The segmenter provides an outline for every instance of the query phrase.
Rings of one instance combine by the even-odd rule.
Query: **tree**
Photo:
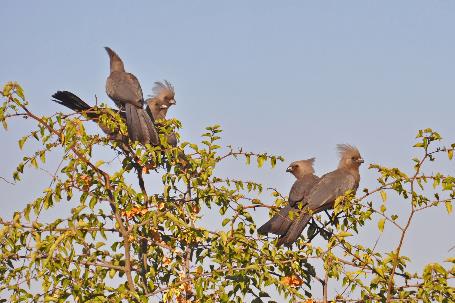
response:
[[[228,146],[224,148],[219,145],[221,129],[218,125],[207,127],[199,144],[184,142],[175,148],[166,144],[166,135],[182,127],[178,120],[164,121],[159,127],[161,146],[118,143],[98,134],[90,134],[85,130],[86,116],[77,114],[67,115],[38,116],[31,111],[22,89],[17,83],[8,83],[3,87],[0,118],[6,130],[10,119],[23,117],[36,122],[36,127],[18,141],[20,150],[29,140],[36,140],[40,147],[18,165],[13,177],[17,183],[30,167],[41,168],[49,157],[60,157],[61,161],[49,187],[23,209],[17,211],[11,219],[0,218],[0,297],[11,302],[162,302],[272,302],[266,289],[274,289],[293,302],[321,297],[323,301],[357,302],[397,301],[454,302],[455,258],[449,258],[443,263],[430,263],[417,273],[406,270],[411,259],[400,252],[415,215],[434,207],[445,207],[450,215],[455,195],[455,177],[441,173],[425,174],[422,169],[444,154],[452,160],[455,143],[444,148],[441,136],[431,129],[419,130],[415,147],[423,154],[415,160],[413,175],[405,174],[402,170],[375,165],[369,167],[378,172],[378,188],[355,195],[348,193],[338,199],[333,214],[319,215],[293,249],[276,248],[273,240],[257,236],[253,212],[258,208],[267,207],[273,215],[287,199],[278,192],[272,189],[274,204],[270,205],[257,198],[264,186],[255,182],[216,176],[216,166],[223,162],[244,159],[247,165],[254,160],[260,169],[266,162],[274,166],[283,157],[245,151]],[[400,242],[388,252],[355,243],[351,239],[366,226],[373,224],[378,217],[378,233],[387,226],[399,234]],[[125,134],[127,129],[118,114],[102,105],[97,108],[103,124]],[[409,214],[403,218],[389,211],[387,198],[393,194],[409,206]],[[58,204],[67,204],[69,216],[45,221],[41,216]],[[342,284],[347,291],[329,299],[329,281]],[[210,229],[203,225],[204,215],[216,218],[221,224]],[[314,281],[323,285],[323,293],[313,293],[311,287]],[[310,243],[316,237],[325,237],[325,246],[315,246]],[[108,157],[113,151],[121,164],[117,164]],[[314,263],[319,261],[324,265],[318,269]]]

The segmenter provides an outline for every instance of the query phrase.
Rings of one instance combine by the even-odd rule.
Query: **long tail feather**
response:
[[[126,112],[126,120],[130,139],[134,141],[138,141],[144,144],[149,143],[155,145],[159,144],[159,138],[154,125],[152,121],[144,109],[135,106],[131,104],[127,103],[125,106]]]
[[[62,105],[74,111],[79,113],[83,111],[87,111],[91,109],[91,107],[76,95],[68,91],[58,91],[51,96],[54,98],[53,101]]]
[[[291,225],[292,221],[289,217],[289,212],[294,209],[290,206],[286,206],[283,208],[267,222],[258,229],[258,233],[264,235],[268,233],[272,233],[278,235],[284,235],[287,231]]]
[[[301,214],[300,217],[295,220],[289,228],[286,234],[278,240],[277,245],[278,246],[284,245],[289,247],[290,246],[299,238],[305,227],[311,219],[311,215],[307,214]]]

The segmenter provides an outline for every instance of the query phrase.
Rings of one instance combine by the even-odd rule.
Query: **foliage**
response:
[[[410,176],[399,169],[373,165],[369,168],[377,171],[379,186],[356,198],[351,192],[339,198],[332,216],[318,215],[293,249],[277,248],[271,239],[257,236],[253,215],[256,208],[267,207],[273,215],[286,200],[279,192],[273,190],[274,204],[269,205],[261,201],[263,186],[255,182],[221,177],[216,174],[216,167],[223,162],[244,159],[248,165],[253,159],[260,169],[266,162],[274,166],[283,157],[248,152],[228,146],[224,148],[219,145],[221,129],[218,125],[207,127],[199,144],[183,142],[177,147],[168,146],[165,135],[182,127],[177,120],[164,121],[160,127],[161,146],[118,143],[98,134],[89,134],[85,127],[87,117],[83,115],[68,115],[38,116],[30,110],[22,89],[16,82],[4,85],[0,118],[6,130],[10,119],[22,117],[35,121],[37,127],[18,141],[20,150],[31,140],[35,140],[39,148],[20,162],[12,176],[17,183],[30,167],[41,168],[50,157],[60,157],[61,161],[49,187],[10,219],[0,218],[0,297],[13,302],[157,302],[243,302],[247,298],[255,302],[272,302],[264,290],[273,288],[294,303],[315,296],[327,301],[328,279],[342,282],[350,297],[343,292],[331,300],[372,302],[389,300],[454,302],[455,292],[452,286],[455,272],[455,258],[448,258],[444,264],[432,263],[416,273],[406,271],[411,259],[400,252],[415,215],[430,208],[443,206],[451,214],[455,191],[455,177],[439,173],[424,174],[422,168],[444,153],[452,160],[455,143],[448,147],[439,146],[441,135],[430,129],[419,131],[415,147],[424,153],[415,160],[414,171]],[[390,251],[380,252],[375,248],[352,243],[349,238],[378,219],[378,232],[390,227],[400,234],[400,242]],[[127,129],[117,114],[100,106],[101,122],[123,132]],[[397,195],[401,204],[410,206],[409,214],[403,219],[388,211],[388,196]],[[69,210],[67,217],[42,220],[43,214],[60,204],[65,204]],[[122,165],[117,165],[105,158],[100,159],[98,150],[115,151]],[[319,235],[327,239],[325,247],[313,246],[310,241]],[[316,280],[323,284],[324,294],[312,293],[311,285]],[[215,218],[220,224],[210,229],[203,225],[205,217]],[[324,270],[317,272],[315,263],[322,261]]]

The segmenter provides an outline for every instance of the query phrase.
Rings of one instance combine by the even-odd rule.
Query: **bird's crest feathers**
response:
[[[340,168],[358,171],[359,166],[363,163],[363,160],[358,149],[356,147],[346,144],[340,144],[336,146],[340,156],[340,159],[338,167],[339,168]]]
[[[338,152],[340,157],[340,159],[347,158],[356,157],[361,158],[359,150],[355,147],[351,145],[347,144],[338,144],[337,147]]]
[[[174,98],[175,93],[173,85],[168,81],[164,79],[164,83],[159,81],[157,81],[152,89],[154,95],[152,97],[156,98],[158,97],[162,97],[167,95],[170,99]]]
[[[313,158],[308,159],[304,160],[295,161],[290,164],[291,168],[293,166],[298,166],[298,169],[293,171],[295,174],[300,175],[312,174],[314,173],[314,169],[313,167],[315,160],[314,156]]]

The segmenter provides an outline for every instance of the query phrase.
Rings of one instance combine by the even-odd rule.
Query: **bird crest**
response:
[[[310,159],[295,161],[291,163],[289,167],[292,168],[293,173],[298,175],[313,174],[314,170],[313,165],[315,161],[315,158],[310,158]]]
[[[153,98],[157,98],[166,96],[170,99],[173,99],[175,94],[174,88],[172,84],[168,81],[164,79],[164,82],[157,81],[152,89],[153,93]]]
[[[359,150],[355,147],[351,145],[347,144],[338,144],[337,147],[338,152],[341,159],[348,158],[356,157],[357,158],[361,158]]]

